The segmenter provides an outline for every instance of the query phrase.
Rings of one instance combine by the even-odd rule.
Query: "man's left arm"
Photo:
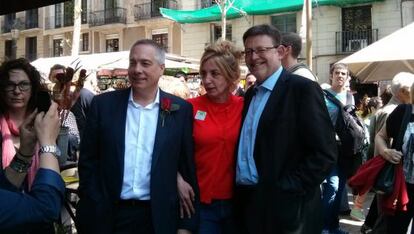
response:
[[[311,191],[316,187],[320,185],[332,169],[337,159],[337,149],[334,129],[329,116],[321,88],[316,82],[307,82],[299,87],[296,94],[298,109],[296,114],[298,123],[297,127],[299,132],[296,145],[302,148],[303,154],[296,168],[282,179],[281,189],[287,191],[298,191],[307,192]]]
[[[179,171],[185,181],[189,183],[193,189],[195,195],[195,199],[193,203],[195,212],[189,219],[186,215],[184,218],[180,218],[179,219],[178,228],[180,230],[184,229],[195,233],[198,228],[199,220],[199,206],[200,202],[199,197],[199,189],[196,176],[194,157],[194,145],[192,133],[193,133],[193,129],[192,106],[189,104],[183,106],[184,118],[183,135],[181,145],[181,151],[179,163]],[[179,218],[179,211],[177,209],[177,214]]]

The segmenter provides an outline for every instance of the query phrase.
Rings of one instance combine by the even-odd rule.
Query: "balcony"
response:
[[[378,40],[378,29],[374,29],[372,30],[350,31],[344,31],[336,32],[336,53],[339,54],[348,53],[352,53],[357,51],[368,46],[369,45]]]
[[[60,15],[59,17],[51,16],[45,18],[45,30],[54,29],[65,27],[70,27],[74,25],[74,19],[73,14],[72,12],[68,12],[70,13]],[[86,24],[87,22],[87,14],[86,12],[82,12],[81,15],[81,24]]]
[[[25,29],[31,29],[40,27],[38,25],[38,18],[26,18],[25,24],[23,25],[25,25]]]
[[[90,26],[99,26],[107,24],[114,24],[119,23],[126,24],[126,9],[124,8],[110,8],[112,9],[108,9],[99,11],[90,12],[90,16],[89,20]]]
[[[134,13],[135,19],[136,20],[140,20],[152,18],[157,17],[161,17],[161,15],[159,9],[160,8],[178,9],[176,1],[161,1],[157,0],[159,1],[152,1],[147,3],[139,4],[135,5]]]
[[[11,32],[12,29],[26,30],[29,29],[38,28],[38,18],[30,18],[21,17],[11,20],[5,20],[2,22],[1,29],[1,33],[7,33]]]

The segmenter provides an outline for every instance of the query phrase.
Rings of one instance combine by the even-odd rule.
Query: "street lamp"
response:
[[[16,59],[17,55],[17,40],[19,37],[19,29],[13,28],[15,29],[11,29],[12,45],[12,59]]]

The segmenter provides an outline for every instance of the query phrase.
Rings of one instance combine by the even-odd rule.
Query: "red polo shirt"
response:
[[[235,178],[235,150],[240,131],[242,110],[243,106],[243,98],[231,95],[226,103],[215,103],[209,100],[206,95],[187,100],[193,105],[194,128],[193,134],[195,145],[195,158],[197,175],[200,191],[201,202],[210,204],[213,199],[227,199],[232,198],[233,192],[233,186]]]

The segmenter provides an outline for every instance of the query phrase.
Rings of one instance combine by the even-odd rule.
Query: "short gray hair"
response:
[[[405,88],[409,88],[413,85],[414,81],[414,75],[413,73],[405,72],[401,72],[397,74],[396,74],[392,80],[391,87],[391,92],[393,96],[397,94],[400,89]]]
[[[155,58],[156,60],[160,65],[165,64],[165,50],[158,44],[154,41],[149,39],[143,39],[136,41],[132,46],[130,52],[131,54],[132,49],[139,45],[148,45],[153,47],[156,51]]]

